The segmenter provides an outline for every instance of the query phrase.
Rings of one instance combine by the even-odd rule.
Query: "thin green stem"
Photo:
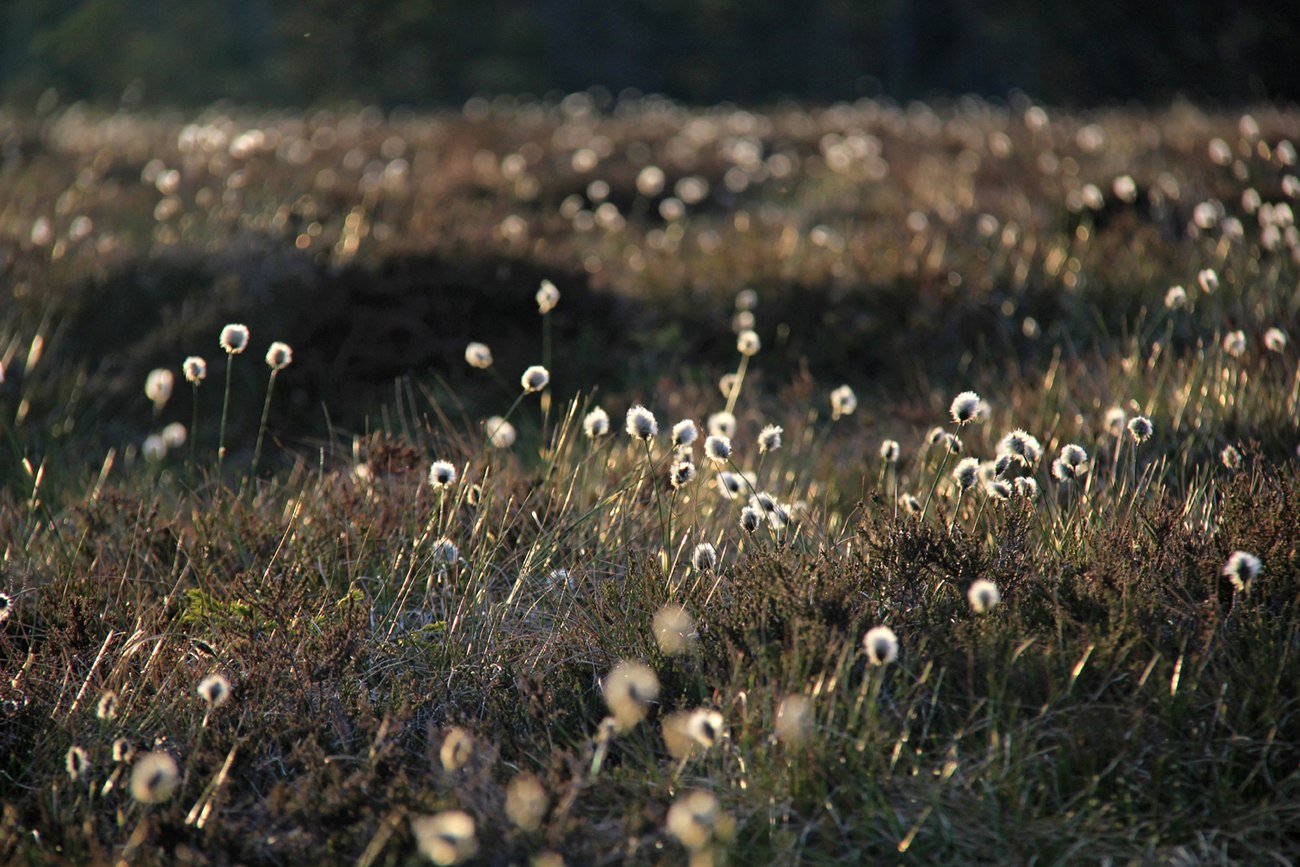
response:
[[[266,427],[268,419],[274,385],[278,373],[277,369],[272,369],[269,377],[267,391],[258,432],[252,464],[251,475],[256,478]]]
[[[231,384],[232,367],[234,353],[227,353],[227,367],[225,381],[225,387],[222,412],[219,431],[219,442],[217,476],[221,479],[226,451],[225,440]]]

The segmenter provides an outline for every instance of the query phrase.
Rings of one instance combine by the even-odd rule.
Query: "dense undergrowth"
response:
[[[503,105],[465,117],[205,115],[194,122],[133,116],[0,119],[3,270],[0,507],[0,801],[0,860],[37,863],[411,863],[421,857],[500,863],[1291,863],[1300,848],[1300,503],[1297,255],[1294,111],[1211,117],[1189,109],[1079,117],[965,102],[939,111],[865,103],[820,111],[694,112],[651,100],[601,116],[579,96],[554,107]],[[250,325],[250,352],[223,353],[216,336],[231,321]],[[273,338],[294,347],[270,375],[257,356]],[[191,388],[180,363],[207,355],[207,377]],[[468,341],[490,343],[493,363],[466,364]],[[141,389],[154,367],[175,371],[170,385]],[[640,404],[655,415],[655,435],[635,431]],[[558,305],[535,291],[545,278],[559,286]]]

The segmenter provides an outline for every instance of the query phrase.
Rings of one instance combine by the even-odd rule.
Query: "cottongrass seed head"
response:
[[[968,600],[975,613],[980,614],[988,612],[1000,602],[1000,592],[997,586],[993,581],[981,578],[972,582],[967,593]]]
[[[196,691],[204,700],[211,709],[219,708],[230,698],[231,688],[229,681],[223,674],[213,673],[204,678],[198,686]]]
[[[1103,426],[1107,433],[1113,437],[1117,438],[1122,436],[1124,432],[1127,420],[1127,413],[1122,407],[1111,407],[1105,414],[1103,418]]]
[[[507,788],[505,809],[507,817],[513,825],[524,831],[535,831],[540,827],[549,807],[549,796],[543,784],[534,774],[522,773],[512,779]]]
[[[12,599],[7,593],[0,592],[0,625],[9,619],[14,607]]]
[[[704,445],[704,452],[707,458],[716,464],[722,465],[727,463],[730,459],[732,450],[730,440],[727,436],[719,435],[712,435],[706,438]]]
[[[756,332],[751,329],[741,330],[738,336],[737,343],[737,350],[744,356],[751,357],[757,354],[761,347],[761,342],[759,337]]]
[[[964,492],[975,486],[979,480],[981,463],[977,458],[967,457],[958,462],[952,474],[960,489]]]
[[[226,324],[220,333],[219,342],[220,347],[229,355],[242,353],[247,347],[250,335],[248,327],[242,324]]]
[[[1197,279],[1198,285],[1205,294],[1211,294],[1217,290],[1220,284],[1220,280],[1215,269],[1204,269],[1198,272]]]
[[[1169,310],[1179,310],[1185,307],[1187,303],[1187,294],[1184,288],[1180,285],[1176,285],[1169,288],[1165,294],[1164,305]]]
[[[783,428],[779,426],[768,424],[760,432],[758,436],[758,445],[760,454],[774,451],[780,449],[782,445],[782,440]]]
[[[684,487],[692,482],[696,478],[697,472],[696,468],[691,459],[687,458],[682,460],[675,462],[670,469],[670,484],[675,490]]]
[[[521,385],[526,393],[538,392],[546,388],[549,383],[550,375],[547,369],[540,365],[532,365],[525,370],[521,377]]]
[[[803,695],[795,694],[785,697],[778,706],[774,728],[774,735],[780,741],[786,744],[798,744],[806,739],[812,727],[812,701]]]
[[[1263,340],[1266,349],[1274,353],[1281,353],[1285,351],[1288,343],[1288,337],[1280,328],[1272,327],[1265,332]]]
[[[292,348],[279,340],[271,343],[266,354],[265,359],[268,366],[274,371],[280,371],[287,367],[292,361]]]
[[[448,461],[439,460],[432,463],[428,476],[429,484],[436,489],[442,489],[454,484],[459,476],[456,467]]]
[[[661,651],[668,656],[683,654],[692,649],[697,637],[694,619],[684,607],[671,603],[657,610],[652,620],[652,629],[657,643]]]
[[[129,787],[132,798],[143,804],[156,804],[164,802],[172,797],[180,783],[180,775],[176,760],[169,754],[162,751],[153,751],[145,754],[135,761],[132,769]]]
[[[1262,563],[1259,558],[1248,552],[1237,550],[1230,555],[1222,569],[1222,574],[1228,577],[1233,587],[1239,592],[1245,593],[1249,588],[1252,581],[1262,571]]]
[[[709,572],[714,571],[718,560],[716,548],[712,543],[704,542],[696,545],[693,551],[691,560],[692,566],[696,571]]]
[[[608,414],[601,407],[596,407],[587,413],[583,420],[583,432],[589,439],[596,439],[609,433],[610,427],[610,420]]]
[[[966,391],[957,395],[951,403],[949,412],[953,422],[959,425],[964,425],[976,421],[981,411],[981,397],[973,391]]]
[[[881,625],[873,628],[864,635],[863,644],[869,660],[872,665],[880,666],[892,663],[897,659],[898,651],[898,641],[894,632],[889,627]]]
[[[923,507],[919,498],[912,494],[908,493],[902,493],[898,499],[898,505],[907,516],[916,516],[920,514]]]
[[[1235,330],[1226,334],[1222,341],[1222,348],[1225,353],[1234,358],[1239,358],[1245,353],[1247,346],[1246,336],[1242,330]]]
[[[668,832],[688,850],[692,852],[699,852],[707,847],[712,840],[719,815],[719,807],[716,797],[709,792],[699,790],[688,793],[675,801],[668,809],[665,822]]]
[[[653,414],[645,406],[637,405],[628,410],[626,418],[626,432],[634,438],[643,440],[648,442],[656,436],[658,432],[657,422]]]
[[[726,411],[720,411],[710,415],[706,421],[706,429],[710,435],[731,438],[735,436],[737,423],[733,414]]]
[[[658,698],[660,687],[659,680],[653,669],[641,662],[632,660],[622,660],[606,676],[603,688],[604,697],[614,719],[618,731],[627,731],[633,728],[645,718],[650,704]]]
[[[1236,447],[1230,444],[1224,447],[1220,454],[1220,460],[1223,466],[1231,471],[1235,471],[1241,468],[1243,461],[1241,453]]]
[[[1145,416],[1136,416],[1129,420],[1127,427],[1130,435],[1134,442],[1140,444],[1151,438],[1153,434],[1154,430],[1153,424],[1149,418]]]
[[[830,401],[832,409],[832,418],[837,419],[855,412],[858,402],[855,394],[851,387],[846,384],[833,390],[830,395]]]
[[[727,471],[720,471],[717,476],[718,492],[727,499],[734,499],[742,493],[752,482],[740,474]]]
[[[1015,479],[1013,483],[1014,491],[1016,495],[1032,502],[1038,498],[1039,489],[1037,481],[1031,477],[1023,476]]]
[[[117,694],[112,690],[107,690],[100,697],[96,706],[96,715],[98,719],[110,721],[116,718],[119,702]]]
[[[467,813],[460,810],[449,810],[434,815],[413,817],[411,821],[411,828],[421,855],[435,864],[444,866],[462,863],[474,857],[478,850],[475,820]]]
[[[444,770],[448,773],[454,773],[467,765],[473,756],[474,750],[474,739],[469,731],[460,727],[453,727],[444,736],[439,753],[439,760]]]
[[[695,442],[698,436],[698,430],[694,421],[689,419],[685,419],[674,425],[672,429],[672,444],[674,448],[689,447]]]
[[[517,440],[517,431],[511,423],[501,416],[491,416],[484,423],[490,444],[494,447],[500,449],[509,449]]]
[[[145,388],[146,397],[160,410],[169,400],[172,394],[174,385],[174,376],[170,370],[163,368],[151,370],[146,379]]]
[[[541,281],[540,286],[535,296],[540,314],[544,315],[548,313],[556,307],[560,297],[560,293],[558,289],[550,280],[545,279]]]
[[[84,748],[75,745],[69,748],[65,756],[65,763],[66,771],[71,781],[75,783],[89,776],[91,767],[89,755]]]
[[[879,451],[879,455],[883,462],[891,465],[898,462],[901,452],[901,446],[897,441],[890,439],[886,439],[882,441]]]
[[[135,746],[127,737],[120,737],[114,740],[112,747],[112,758],[114,762],[119,764],[131,762],[135,755]]]
[[[493,356],[489,346],[481,342],[470,342],[465,348],[465,361],[472,367],[479,369],[486,369],[491,367],[493,363]]]
[[[196,356],[189,356],[184,361],[182,365],[182,371],[187,381],[196,386],[200,384],[207,376],[207,363],[202,357]]]

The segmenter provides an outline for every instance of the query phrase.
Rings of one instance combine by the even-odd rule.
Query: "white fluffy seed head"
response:
[[[1276,327],[1271,327],[1265,333],[1263,338],[1265,347],[1270,351],[1276,353],[1281,353],[1285,351],[1288,343],[1288,336],[1280,329]]]
[[[879,666],[891,663],[897,659],[898,649],[898,641],[894,632],[888,626],[877,626],[868,631],[863,638],[863,645],[871,664]]]
[[[730,438],[735,436],[736,428],[736,420],[732,412],[720,411],[709,416],[706,422],[706,429],[710,435],[721,436]]]
[[[584,434],[591,439],[596,439],[609,433],[610,427],[609,415],[601,407],[596,407],[587,413],[583,421]]]
[[[993,581],[981,578],[974,581],[970,586],[967,594],[968,600],[973,610],[978,614],[986,613],[998,604],[1000,600],[1000,590]]]
[[[629,409],[626,418],[626,432],[634,438],[648,441],[654,438],[658,432],[657,422],[653,414],[645,406],[637,405]]]
[[[691,560],[692,566],[696,571],[709,572],[715,570],[717,563],[717,552],[715,546],[707,541],[696,545],[693,551]]]
[[[981,463],[977,458],[967,457],[959,461],[952,474],[958,485],[963,492],[975,486],[979,479]]]
[[[560,296],[559,289],[549,280],[542,280],[539,288],[535,296],[538,306],[540,314],[546,314],[555,308],[558,303]]]
[[[119,701],[117,694],[111,690],[107,690],[100,697],[97,703],[96,710],[96,715],[98,719],[111,721],[116,718]]]
[[[737,341],[737,349],[744,356],[751,357],[757,354],[761,347],[761,342],[759,337],[756,332],[751,329],[747,329],[740,332]]]
[[[688,458],[674,463],[670,469],[670,484],[675,489],[679,489],[687,485],[696,478],[697,472],[695,465]]]
[[[856,410],[858,402],[856,396],[851,387],[845,384],[832,391],[830,395],[830,400],[832,408],[832,419],[838,419],[844,416],[850,415]]]
[[[486,369],[491,367],[493,363],[493,358],[490,347],[483,343],[479,342],[471,342],[466,346],[465,353],[465,360],[472,367],[479,369]]]
[[[669,807],[666,817],[666,826],[669,833],[692,853],[703,853],[712,841],[719,816],[718,800],[711,793],[700,790],[690,792],[677,800]]]
[[[911,516],[915,516],[920,514],[922,510],[922,503],[915,495],[908,493],[904,493],[899,496],[898,504],[905,514]]]
[[[1136,416],[1129,420],[1127,427],[1130,435],[1135,443],[1142,443],[1149,439],[1153,434],[1154,430],[1153,424],[1149,418],[1144,416]]]
[[[1234,445],[1228,445],[1220,452],[1220,460],[1224,467],[1234,471],[1240,468],[1243,461],[1240,451]]]
[[[266,354],[265,359],[268,366],[274,371],[282,370],[292,362],[292,349],[286,344],[280,341],[276,341],[271,343]]]
[[[1185,307],[1187,303],[1187,294],[1184,288],[1178,284],[1169,288],[1166,293],[1164,299],[1164,306],[1170,310],[1179,310]]]
[[[446,488],[456,482],[458,475],[456,467],[448,461],[438,460],[431,465],[428,478],[430,485],[436,489]]]
[[[226,353],[231,355],[242,353],[247,347],[250,335],[248,327],[242,324],[226,324],[220,333],[219,344]]]
[[[201,357],[195,356],[191,356],[186,358],[182,365],[182,371],[187,381],[194,385],[198,385],[206,378],[207,372],[207,366],[206,361]]]
[[[1235,330],[1225,335],[1222,341],[1222,347],[1224,352],[1233,358],[1238,358],[1245,354],[1247,344],[1244,332],[1240,330]]]
[[[684,447],[688,447],[694,443],[698,436],[698,430],[694,421],[689,419],[685,419],[674,425],[672,429],[672,444],[674,448]]]
[[[659,648],[666,655],[671,656],[688,652],[693,646],[697,637],[694,619],[684,607],[674,604],[668,604],[657,611],[652,620],[652,628]]]
[[[227,678],[218,672],[203,678],[196,690],[208,705],[211,710],[221,707],[229,698],[231,693],[231,687]]]
[[[439,759],[444,770],[449,773],[454,773],[467,765],[473,756],[474,748],[474,740],[469,731],[460,727],[453,727],[445,735],[439,751]]]
[[[525,831],[534,831],[539,828],[549,807],[549,795],[540,780],[532,774],[523,773],[513,779],[507,787],[506,804],[506,815],[513,825]]]
[[[521,377],[521,384],[525,392],[529,393],[541,391],[549,384],[550,376],[549,371],[541,365],[532,365],[525,370]]]
[[[493,447],[501,449],[508,449],[514,444],[517,438],[517,431],[509,421],[499,416],[492,416],[483,423],[490,443]]]
[[[1222,574],[1228,577],[1234,588],[1241,592],[1246,592],[1253,580],[1262,570],[1262,563],[1259,558],[1248,552],[1239,550],[1233,552],[1225,563],[1222,569]]]
[[[886,439],[882,441],[879,452],[880,457],[886,464],[895,464],[899,459],[901,451],[901,446],[897,441],[890,439]]]
[[[643,720],[651,703],[658,697],[660,687],[658,677],[650,667],[638,661],[625,660],[618,663],[606,677],[603,689],[605,699],[619,731],[628,731]]]
[[[74,783],[89,775],[91,767],[89,756],[84,748],[75,745],[70,747],[65,756],[66,771],[70,779]]]
[[[764,518],[763,512],[752,506],[746,506],[741,510],[740,525],[743,531],[750,534],[756,533]]]
[[[782,445],[782,440],[783,428],[779,426],[769,424],[762,429],[758,436],[758,445],[760,453],[766,453],[780,449]]]
[[[1013,484],[1016,495],[1031,501],[1036,500],[1038,495],[1038,485],[1035,479],[1028,477],[1019,477],[1015,479]]]
[[[980,411],[981,399],[979,395],[972,391],[965,391],[955,397],[950,406],[950,418],[959,425],[964,425],[976,420]]]
[[[132,768],[129,788],[133,799],[144,804],[155,804],[164,802],[172,797],[180,782],[179,770],[175,760],[167,752],[155,751],[145,754],[136,760]]]
[[[691,739],[698,745],[707,749],[715,745],[725,732],[725,722],[721,713],[715,710],[707,708],[700,708],[691,712],[687,721],[686,730]]]
[[[715,463],[720,465],[725,464],[731,459],[731,442],[728,437],[721,435],[714,435],[706,438],[704,445],[704,451],[707,458]]]
[[[1213,269],[1204,269],[1198,272],[1197,278],[1198,284],[1204,293],[1210,294],[1218,289],[1220,282],[1217,272]]]
[[[1127,420],[1127,413],[1120,407],[1111,407],[1106,413],[1103,419],[1103,425],[1108,434],[1117,438],[1123,434]]]
[[[174,375],[170,370],[163,368],[151,370],[147,376],[145,386],[146,397],[154,404],[156,408],[161,409],[168,401],[172,395],[174,383]]]
[[[785,697],[778,706],[774,733],[778,740],[786,744],[796,744],[805,740],[812,726],[813,718],[811,701],[805,696],[796,694]]]
[[[465,862],[474,856],[478,850],[475,820],[467,813],[460,810],[449,810],[430,816],[420,816],[411,818],[411,828],[421,854],[435,864],[444,867]]]

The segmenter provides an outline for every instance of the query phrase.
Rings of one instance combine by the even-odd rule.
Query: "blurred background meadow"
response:
[[[1296,225],[1300,15],[1277,4],[860,3],[516,3],[30,0],[0,10],[0,860],[18,863],[868,863],[1295,863],[1300,849],[1300,230]]]

